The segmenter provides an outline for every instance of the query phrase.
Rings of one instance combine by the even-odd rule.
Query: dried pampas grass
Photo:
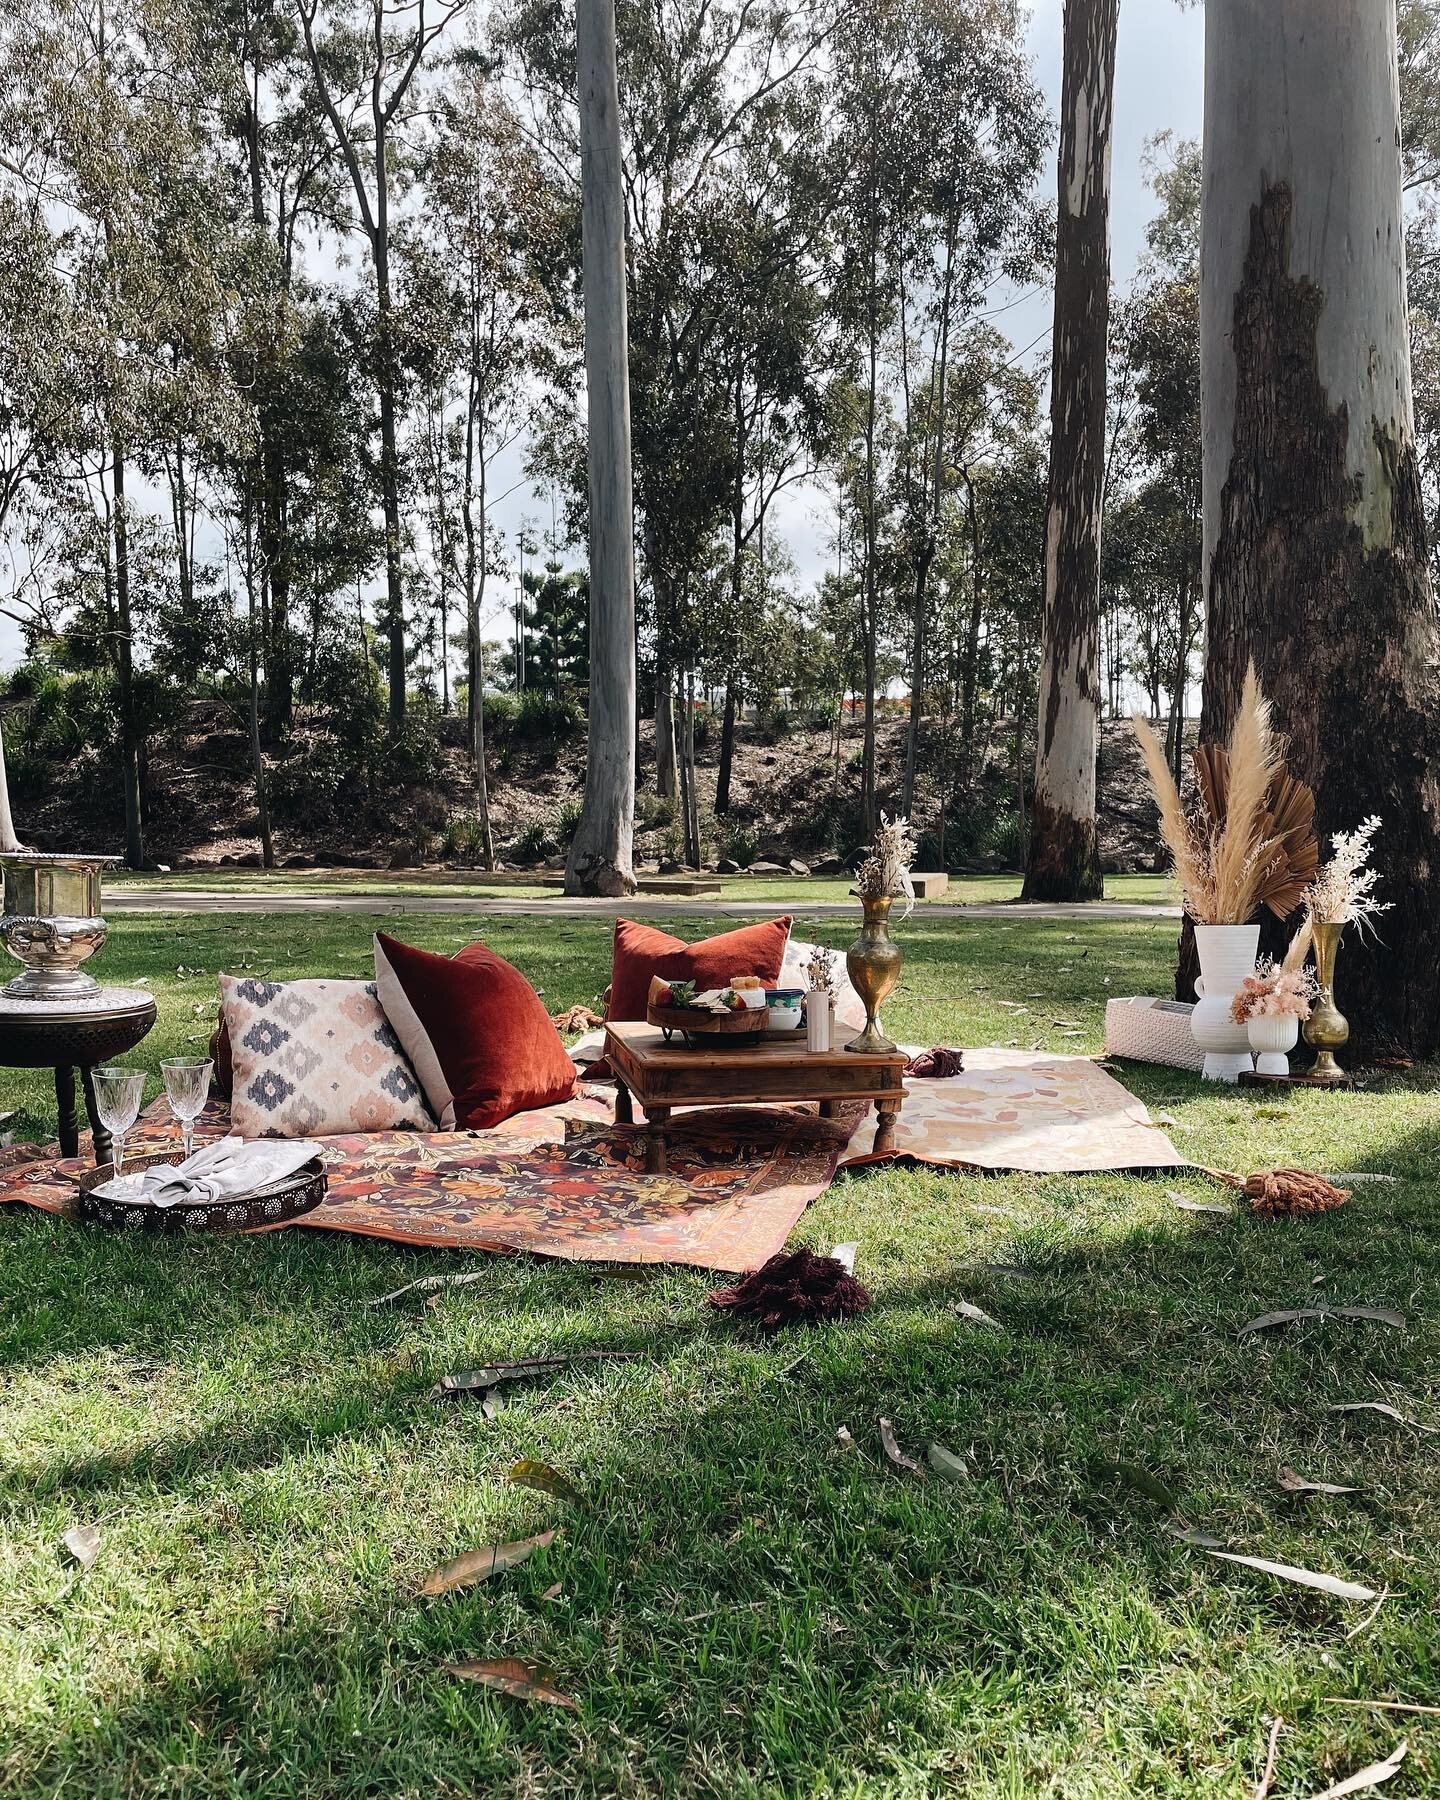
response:
[[[1314,801],[1309,789],[1289,776],[1284,764],[1285,742],[1274,729],[1272,712],[1250,665],[1228,747],[1204,746],[1194,756],[1201,803],[1200,816],[1188,816],[1160,745],[1147,722],[1133,714],[1133,723],[1159,811],[1161,828],[1188,915],[1199,924],[1245,924],[1266,904],[1281,918],[1293,910],[1319,859],[1313,832]]]

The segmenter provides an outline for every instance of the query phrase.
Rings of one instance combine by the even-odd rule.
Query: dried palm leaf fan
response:
[[[1133,721],[1160,814],[1161,829],[1182,889],[1186,911],[1197,924],[1241,924],[1250,922],[1263,905],[1282,918],[1296,907],[1319,862],[1313,830],[1314,795],[1284,769],[1284,741],[1273,729],[1270,707],[1250,666],[1228,746],[1203,746],[1194,757],[1201,806],[1187,815],[1163,753],[1150,727],[1137,713]]]
[[[1257,826],[1259,840],[1275,840],[1275,852],[1259,879],[1255,895],[1257,906],[1267,907],[1277,919],[1285,920],[1298,908],[1319,867],[1319,848],[1314,829],[1315,798],[1311,789],[1282,766],[1265,795]],[[1193,753],[1197,792],[1213,832],[1218,836],[1225,828],[1229,785],[1229,754],[1225,747],[1213,743],[1198,746]]]

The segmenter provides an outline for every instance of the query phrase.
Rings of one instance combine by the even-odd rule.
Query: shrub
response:
[[[444,858],[474,863],[483,855],[484,839],[480,818],[474,814],[457,814],[448,819],[440,839],[440,852]]]
[[[635,824],[637,830],[650,830],[674,822],[676,801],[647,791],[637,791],[635,805]]]
[[[716,833],[717,848],[721,856],[727,856],[744,868],[755,861],[759,853],[759,841],[755,832],[744,824],[717,822]]]
[[[1013,810],[1006,810],[993,815],[984,833],[983,844],[985,854],[998,860],[1008,869],[1023,868],[1027,849],[1027,834],[1019,814]]]
[[[557,812],[554,834],[559,845],[567,849],[573,841],[582,816],[582,802],[575,800],[570,800],[563,803]]]
[[[568,696],[555,697],[533,689],[526,689],[521,692],[514,730],[519,739],[531,744],[555,744],[568,743],[578,736],[584,725],[584,716],[577,702]]]
[[[527,822],[512,844],[511,854],[516,861],[525,862],[539,861],[555,854],[558,847],[552,824],[549,820],[541,818]]]

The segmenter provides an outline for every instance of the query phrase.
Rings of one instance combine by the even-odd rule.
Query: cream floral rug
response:
[[[1087,1058],[996,1048],[965,1049],[965,1073],[943,1080],[907,1078],[905,1102],[896,1129],[894,1157],[935,1165],[1000,1172],[1071,1173],[1186,1166],[1188,1161],[1151,1121],[1147,1109],[1114,1078]],[[843,1165],[854,1166],[877,1160],[867,1149],[871,1133],[861,1128]]]

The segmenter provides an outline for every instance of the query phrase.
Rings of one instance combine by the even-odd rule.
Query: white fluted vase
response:
[[[1198,1001],[1191,1018],[1192,1033],[1198,1047],[1205,1052],[1203,1078],[1234,1084],[1253,1068],[1247,1025],[1235,1023],[1231,1015],[1232,1001],[1246,978],[1254,972],[1261,928],[1257,925],[1196,925],[1195,936],[1201,973],[1196,983]]]
[[[1252,1015],[1247,1022],[1247,1034],[1250,1048],[1257,1053],[1255,1067],[1258,1074],[1286,1078],[1289,1074],[1288,1054],[1295,1048],[1299,1034],[1299,1019],[1293,1015]]]

